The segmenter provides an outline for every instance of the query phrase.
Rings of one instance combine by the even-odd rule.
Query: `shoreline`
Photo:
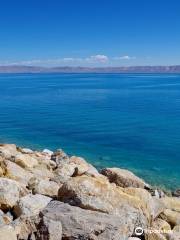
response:
[[[114,168],[105,168],[100,171],[80,157],[74,156],[68,156],[61,148],[53,152],[45,148],[43,151],[36,151],[26,148],[22,148],[12,144],[0,144],[0,240],[16,240],[20,239],[27,240],[31,239],[36,240],[69,240],[73,239],[96,240],[135,240],[139,239],[155,240],[178,240],[180,235],[180,191],[178,190],[172,194],[151,186],[143,180],[126,169]]]

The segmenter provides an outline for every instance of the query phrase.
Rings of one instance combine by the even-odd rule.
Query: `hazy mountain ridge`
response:
[[[24,66],[15,65],[11,66],[0,66],[0,73],[180,73],[180,65],[168,66],[140,66],[120,67],[72,67],[68,66],[60,67],[46,67],[28,66]]]

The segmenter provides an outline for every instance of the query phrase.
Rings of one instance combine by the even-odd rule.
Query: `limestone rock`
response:
[[[0,227],[0,240],[17,240],[17,238],[16,233],[12,227],[8,225],[3,225],[5,226]]]
[[[51,200],[51,198],[39,194],[33,195],[29,194],[24,197],[22,197],[14,208],[14,213],[16,216],[17,217],[22,216],[20,215],[26,216],[28,217],[38,215],[41,210],[47,206],[47,205]]]
[[[20,154],[16,155],[15,159],[15,163],[16,163],[22,167],[25,168],[30,169],[38,165],[38,163],[37,159],[36,159],[33,157],[29,155],[25,154],[18,153]]]
[[[180,198],[174,197],[163,197],[165,198],[161,198],[160,201],[164,204],[165,208],[173,210],[178,211],[180,212]]]
[[[15,180],[27,186],[27,182],[28,184],[29,179],[33,177],[33,174],[32,174],[21,167],[15,163],[7,160],[4,161],[5,169],[5,177]]]
[[[178,232],[180,233],[180,225],[176,225],[173,229],[173,231]]]
[[[148,240],[167,240],[165,236],[160,233],[154,232],[150,233],[152,232],[148,233],[145,235],[145,239]]]
[[[13,220],[13,218],[11,214],[9,212],[6,214],[2,211],[0,209],[0,226],[8,224]]]
[[[124,218],[120,216],[111,215],[94,211],[86,210],[56,201],[52,201],[54,202],[49,203],[47,207],[44,209],[40,215],[42,219],[45,217],[48,219],[58,223],[61,222],[62,226],[62,238],[68,240],[75,239],[80,240],[78,239],[111,240],[126,240],[132,235],[134,228],[134,224],[133,226],[130,218]]]
[[[44,149],[43,152],[44,153],[50,155],[50,156],[53,155],[53,152],[48,149]]]
[[[153,197],[152,197],[150,193],[144,189],[138,188],[134,188],[131,187],[123,189],[124,192],[135,197],[139,198],[141,202],[144,209],[144,211],[146,211],[149,216],[149,219],[153,220],[154,219],[162,212],[164,211],[164,206],[157,198]]]
[[[161,214],[161,218],[167,221],[169,224],[174,225],[179,225],[180,223],[180,212],[178,212],[168,209],[167,209]]]
[[[56,221],[51,219],[51,218],[43,216],[40,222],[37,227],[38,230],[36,235],[36,239],[39,240],[45,240],[43,239],[52,240],[61,240],[62,236],[62,226],[60,221]]]
[[[59,185],[55,182],[47,180],[41,180],[37,181],[35,180],[31,185],[30,189],[32,189],[33,193],[36,194],[40,194],[45,195],[51,197],[57,197],[59,188],[60,188],[60,185]]]
[[[7,209],[11,208],[16,205],[17,201],[19,200],[20,194],[20,188],[17,182],[13,180],[4,178],[0,178],[0,209]]]
[[[152,226],[152,229],[160,230],[161,232],[161,230],[166,232],[167,230],[167,232],[171,230],[171,227],[169,223],[162,219],[158,218],[154,220],[154,223],[153,221],[151,228]]]
[[[130,187],[143,188],[147,186],[148,186],[143,180],[136,176],[131,172],[127,170],[118,168],[106,168],[102,170],[101,173],[102,174],[108,177],[109,181],[112,182],[121,187]]]
[[[103,178],[96,178],[90,177],[83,175],[83,176],[70,179],[69,181],[63,184],[59,191],[59,199],[72,205],[78,206],[82,208],[87,209],[118,215],[125,219],[129,219],[133,224],[134,222],[139,223],[139,226],[147,226],[147,220],[148,216],[145,217],[146,213],[145,213],[141,202],[138,197],[134,197],[125,193],[119,188],[114,185],[110,184],[108,181]]]
[[[17,155],[18,153],[16,145],[12,144],[1,144],[0,147],[0,154],[7,159],[11,159],[11,157],[13,157]]]

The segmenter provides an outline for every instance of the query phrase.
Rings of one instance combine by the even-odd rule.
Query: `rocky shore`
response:
[[[54,152],[46,149],[41,152],[19,147],[13,144],[0,144],[0,240],[73,240],[77,239],[82,240],[136,240],[140,239],[155,240],[180,240],[180,194],[178,190],[171,196],[160,190],[152,187],[131,172],[123,169],[115,168],[109,168],[103,169],[99,172],[90,164],[86,162],[83,158],[74,156],[69,156],[61,150]]]

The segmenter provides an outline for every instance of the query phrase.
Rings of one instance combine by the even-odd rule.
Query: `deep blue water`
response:
[[[97,167],[113,166],[127,168],[131,170],[151,183],[158,185],[164,185],[169,188],[175,188],[180,187],[180,75],[176,74],[57,74],[0,74],[0,142],[10,142],[29,147],[42,149],[47,148],[51,149],[62,148],[69,153],[83,156]]]

